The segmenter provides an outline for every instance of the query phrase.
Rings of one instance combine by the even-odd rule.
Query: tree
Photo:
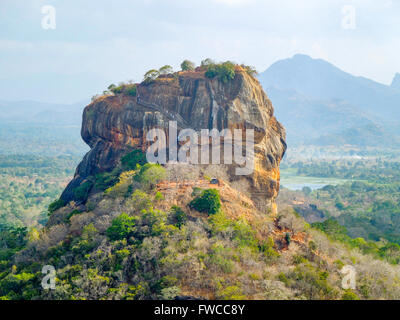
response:
[[[132,217],[125,213],[122,213],[122,214],[112,220],[112,224],[111,225],[107,230],[107,235],[111,241],[126,239],[127,239],[133,235],[134,231],[135,224],[136,218]]]
[[[135,170],[138,164],[142,166],[142,165],[146,164],[147,160],[146,159],[146,155],[140,150],[136,149],[132,151],[121,157],[121,162],[124,167],[129,170]]]
[[[139,180],[146,189],[151,189],[155,187],[158,182],[165,179],[166,177],[166,171],[161,165],[157,164],[150,164],[148,163],[141,167],[138,177]]]
[[[201,195],[197,197],[190,202],[190,206],[200,212],[206,212],[209,214],[216,214],[219,210],[221,207],[221,203],[220,198],[219,191],[215,189],[208,189],[203,191]]]
[[[235,64],[229,61],[226,61],[226,62],[218,64],[209,65],[205,74],[206,77],[211,79],[215,77],[219,77],[217,78],[224,83],[226,83],[230,80],[234,79],[235,75]]]
[[[133,212],[140,212],[143,210],[151,210],[153,206],[152,207],[152,202],[148,193],[142,191],[142,190],[138,189],[136,190],[135,190],[131,197],[128,201],[127,203],[132,211]]]
[[[173,69],[170,65],[166,65],[162,67],[159,70],[159,74],[162,75],[173,73]]]
[[[107,89],[111,92],[115,94],[123,93],[122,92],[123,86],[124,85],[120,83],[117,87],[115,84],[113,84],[109,85]]]
[[[212,59],[208,58],[205,58],[207,59],[201,61],[201,65],[202,67],[206,67],[212,65],[216,64],[215,63]]]
[[[148,71],[147,71],[144,76],[144,82],[147,83],[154,81],[160,74],[158,70],[152,69]]]
[[[175,224],[179,229],[186,223],[188,218],[186,213],[178,206],[173,206],[171,209],[171,211],[172,215],[176,222]]]
[[[258,75],[258,71],[254,68],[256,67],[244,65],[242,63],[241,67],[244,68],[247,73],[252,76],[255,77]]]
[[[61,200],[63,199],[59,199],[54,201],[49,205],[48,209],[49,215],[50,215],[57,210],[66,205],[65,201]]]
[[[124,86],[123,91],[126,94],[132,96],[136,96],[137,94],[137,89],[136,84],[128,84]]]
[[[75,200],[82,202],[86,202],[86,201],[93,186],[94,185],[92,181],[88,180],[87,180],[74,189],[74,194]]]
[[[195,64],[192,62],[188,60],[184,60],[181,64],[181,67],[182,71],[191,71],[195,69]]]

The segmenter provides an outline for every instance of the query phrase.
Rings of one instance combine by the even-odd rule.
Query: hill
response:
[[[110,86],[111,92],[97,98],[84,109],[82,136],[91,149],[79,165],[74,177],[60,198],[49,206],[49,220],[42,230],[9,229],[1,232],[0,297],[4,299],[176,299],[181,297],[201,299],[337,299],[400,298],[400,289],[397,283],[398,267],[364,254],[357,248],[330,239],[320,231],[312,228],[290,208],[277,209],[275,202],[279,189],[279,164],[286,150],[285,131],[274,115],[274,108],[249,68],[228,63],[217,64],[211,63],[195,69],[155,76],[141,83]],[[175,119],[180,130],[191,124],[197,131],[203,129],[241,128],[247,133],[254,129],[254,171],[246,175],[237,175],[237,163],[211,164],[191,164],[174,161],[160,164],[148,163],[145,154],[149,142],[144,139],[151,128],[165,129],[171,119]],[[342,284],[343,266],[356,268],[358,289],[343,289]],[[56,273],[54,290],[41,287],[43,265],[53,266]],[[168,139],[176,139],[169,130]],[[212,144],[209,138],[204,144]],[[223,145],[230,141],[223,139]]]
[[[281,60],[273,64],[264,72],[259,75],[260,81],[277,107],[278,115],[289,133],[288,140],[297,143],[332,145],[349,144],[357,146],[377,146],[397,147],[399,143],[399,136],[400,92],[395,86],[387,86],[362,77],[357,77],[343,71],[331,64],[321,59],[313,59],[308,56],[299,54],[289,59]],[[363,139],[368,137],[373,139]],[[374,128],[371,132],[370,128]]]

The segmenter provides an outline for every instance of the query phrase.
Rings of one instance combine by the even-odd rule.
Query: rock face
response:
[[[168,134],[169,120],[177,121],[178,130],[190,127],[198,132],[202,129],[241,129],[245,132],[249,129],[254,129],[255,151],[255,168],[253,174],[246,176],[236,176],[234,172],[235,165],[228,165],[229,180],[233,181],[245,179],[249,183],[253,197],[261,203],[273,204],[279,190],[279,164],[286,150],[285,131],[281,124],[275,119],[271,102],[267,97],[258,81],[237,65],[234,79],[224,83],[216,78],[208,79],[201,70],[181,72],[174,75],[161,76],[150,84],[142,83],[137,85],[137,96],[129,96],[121,94],[101,97],[89,104],[84,111],[81,135],[83,139],[91,148],[77,168],[74,179],[70,182],[60,198],[67,202],[74,199],[74,189],[83,183],[90,176],[113,169],[119,163],[121,156],[134,149],[146,150],[150,143],[146,139],[146,133],[153,128],[161,128]]]

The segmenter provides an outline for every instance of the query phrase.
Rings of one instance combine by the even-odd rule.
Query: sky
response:
[[[177,70],[182,60],[188,59],[197,63],[209,57],[217,61],[229,60],[255,66],[258,71],[263,71],[276,61],[301,53],[326,60],[347,72],[386,84],[390,84],[395,73],[400,71],[400,0],[279,0],[122,0],[0,0],[0,100],[32,100],[55,103],[73,103],[90,97],[105,90],[109,84],[128,80],[141,81],[145,71],[168,64]],[[49,15],[48,6],[54,9],[55,15]]]

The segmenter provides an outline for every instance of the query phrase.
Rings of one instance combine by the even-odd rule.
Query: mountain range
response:
[[[280,60],[274,63],[266,70],[259,74],[259,80],[274,105],[276,115],[287,129],[287,139],[289,147],[300,145],[338,146],[349,145],[360,147],[400,147],[400,74],[396,73],[391,85],[385,85],[363,77],[358,77],[344,71],[323,59],[314,59],[304,54],[296,54],[291,58]],[[32,131],[25,128],[33,127],[41,129],[35,131],[36,138],[43,129],[48,137],[53,131],[57,136],[57,128],[62,127],[74,131],[70,137],[75,137],[77,145],[84,146],[78,133],[82,120],[82,112],[84,107],[90,101],[82,101],[72,104],[55,104],[32,101],[6,101],[0,100],[0,122],[1,126],[0,136],[12,142],[11,132],[18,132],[19,137],[25,132],[28,139]],[[22,125],[26,131],[19,130]],[[66,134],[63,128],[61,135]],[[6,132],[7,136],[1,133]]]
[[[357,77],[343,71],[326,61],[319,59],[314,59],[306,55],[298,54],[291,58],[278,61],[259,75],[259,79],[275,107],[276,114],[287,130],[289,145],[307,144],[326,145],[386,146],[391,147],[399,145],[400,141],[400,75],[396,74],[391,85],[385,85],[363,77]]]

